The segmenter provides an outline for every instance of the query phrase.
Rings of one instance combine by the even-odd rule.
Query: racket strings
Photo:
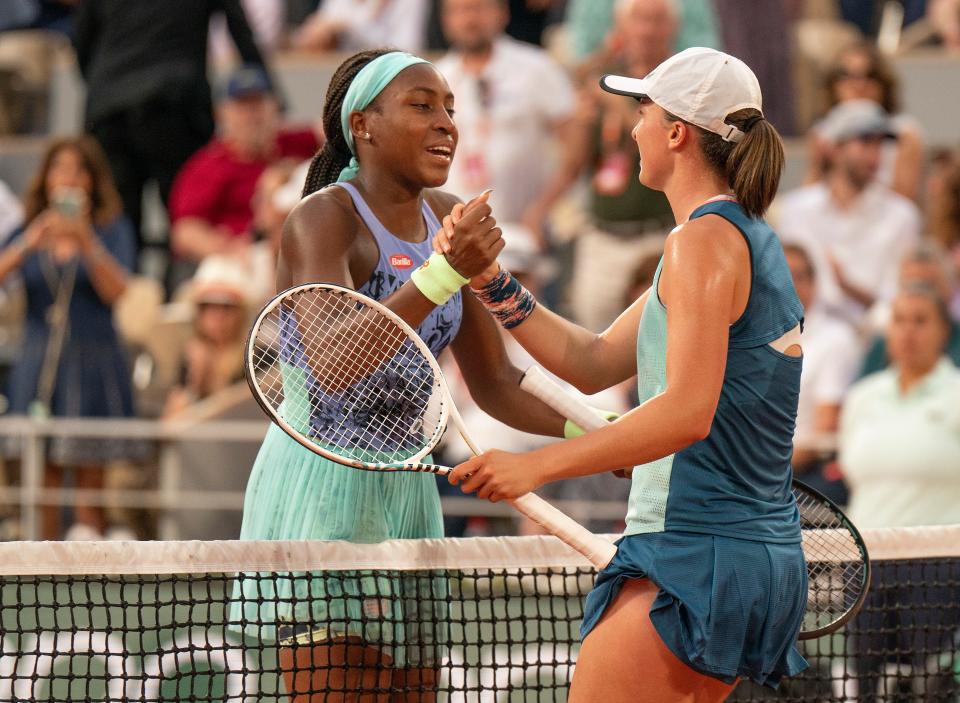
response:
[[[296,292],[262,317],[250,347],[253,379],[261,396],[275,414],[310,441],[337,454],[366,463],[397,463],[407,461],[431,448],[442,430],[442,414],[438,381],[428,360],[402,327],[386,315],[343,292],[320,288]]]
[[[796,495],[799,510],[808,575],[808,601],[803,630],[810,631],[829,626],[847,614],[856,604],[865,588],[866,566],[861,547],[840,516],[829,507],[806,493],[797,490]]]
[[[306,386],[311,400],[308,407],[311,412],[326,405],[333,408],[333,418],[325,407],[323,427],[311,426],[310,433],[313,439],[327,439],[342,448],[344,444],[362,448],[364,455],[379,459],[388,454],[388,437],[395,437],[402,415],[397,412],[390,421],[390,415],[370,409],[381,408],[389,401],[388,388],[383,382],[369,382],[388,360],[399,355],[401,363],[408,355],[400,353],[408,339],[391,320],[346,298],[327,293],[320,295],[312,291],[300,297],[295,306],[299,341],[308,351],[306,359],[317,383]],[[336,402],[330,403],[330,394],[340,394]],[[343,393],[352,388],[354,393]],[[345,424],[349,431],[344,434]]]

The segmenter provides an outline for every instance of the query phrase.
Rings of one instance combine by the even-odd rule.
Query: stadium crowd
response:
[[[299,199],[308,161],[325,139],[318,124],[290,124],[275,61],[288,53],[335,65],[344,53],[387,45],[433,58],[455,94],[459,144],[446,189],[465,200],[486,188],[507,244],[502,261],[552,308],[599,332],[649,285],[673,217],[664,196],[640,184],[631,105],[597,89],[601,73],[645,74],[671,54],[690,46],[712,46],[741,57],[756,70],[764,92],[766,117],[784,134],[805,144],[803,185],[781,191],[768,217],[783,240],[797,291],[805,307],[804,364],[794,456],[794,472],[846,504],[863,526],[957,523],[960,488],[960,154],[926,144],[923,115],[903,112],[895,57],[915,49],[960,53],[960,1],[905,0],[893,41],[884,2],[809,0],[224,0],[201,3],[131,3],[124,0],[8,0],[0,10],[0,133],[45,140],[30,186],[18,194],[0,180],[0,266],[5,314],[22,333],[5,339],[6,413],[62,417],[189,417],[193,408],[242,382],[241,346],[252,315],[272,294],[284,219]],[[103,487],[105,465],[139,473],[154,457],[144,442],[60,442],[50,444],[44,486]],[[83,135],[49,137],[51,69],[45,48],[70,45],[86,89]],[[96,508],[78,503],[67,531],[56,508],[44,512],[43,538],[133,537],[130,528]],[[460,389],[457,400],[480,445],[520,451],[541,441],[484,418]],[[551,499],[625,502],[630,483],[609,476],[548,488]],[[15,482],[21,447],[5,437],[1,482]],[[636,391],[628,385],[592,402],[618,410],[628,409]],[[483,519],[450,519],[449,534],[504,529]],[[162,242],[144,236],[151,209],[170,225]],[[467,449],[451,440],[444,448],[446,461],[464,459]],[[616,530],[618,521],[597,519],[590,527]],[[507,339],[519,365],[526,354]]]

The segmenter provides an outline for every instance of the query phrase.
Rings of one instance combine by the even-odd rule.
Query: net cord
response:
[[[526,536],[522,537],[488,537],[411,540],[391,540],[374,544],[358,544],[340,541],[172,541],[138,542],[105,541],[99,542],[0,542],[0,576],[51,575],[233,573],[240,571],[276,571],[345,570],[379,568],[395,570],[449,569],[574,568],[592,566],[587,558],[553,536]],[[873,561],[960,558],[960,525],[904,528],[863,529],[862,534]],[[597,535],[610,543],[622,535]]]

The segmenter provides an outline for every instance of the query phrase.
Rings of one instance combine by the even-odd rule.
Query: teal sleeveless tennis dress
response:
[[[439,496],[434,475],[408,472],[378,473],[348,468],[308,451],[271,423],[251,472],[245,496],[240,539],[279,540],[319,539],[371,543],[400,538],[435,538],[444,536]],[[230,620],[260,639],[319,641],[354,635],[381,648],[398,666],[428,664],[430,647],[423,646],[436,635],[425,630],[413,637],[403,621],[430,623],[436,614],[415,611],[443,601],[443,581],[428,577],[387,578],[359,573],[354,578],[326,577],[321,573],[258,578],[256,574],[241,575],[236,587]],[[378,300],[389,296],[408,280],[412,272],[431,255],[431,236],[441,225],[425,201],[422,207],[428,238],[415,244],[397,238],[382,225],[352,183],[336,183],[350,194],[356,210],[376,240],[380,254],[373,274],[357,291]],[[462,297],[458,292],[447,303],[434,309],[416,330],[437,357],[458,333],[462,315]]]
[[[728,357],[718,406],[708,437],[682,450],[634,469],[625,532],[613,561],[601,572],[586,602],[582,633],[586,637],[618,592],[625,578],[650,578],[660,588],[649,615],[665,645],[691,668],[729,683],[743,677],[775,688],[783,676],[792,676],[807,667],[795,645],[806,605],[806,570],[801,544],[798,510],[791,489],[791,456],[802,360],[776,351],[770,344],[801,323],[803,314],[778,237],[764,221],[748,217],[738,203],[730,200],[714,200],[695,209],[690,220],[714,213],[736,226],[750,248],[752,283],[745,313],[730,327]],[[657,293],[662,267],[661,260],[638,328],[638,394],[641,403],[666,389],[666,310]]]

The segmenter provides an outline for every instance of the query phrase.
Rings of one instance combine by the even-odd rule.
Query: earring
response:
[[[366,140],[370,140],[370,136],[371,136],[369,132],[364,132],[361,136],[362,139]]]

